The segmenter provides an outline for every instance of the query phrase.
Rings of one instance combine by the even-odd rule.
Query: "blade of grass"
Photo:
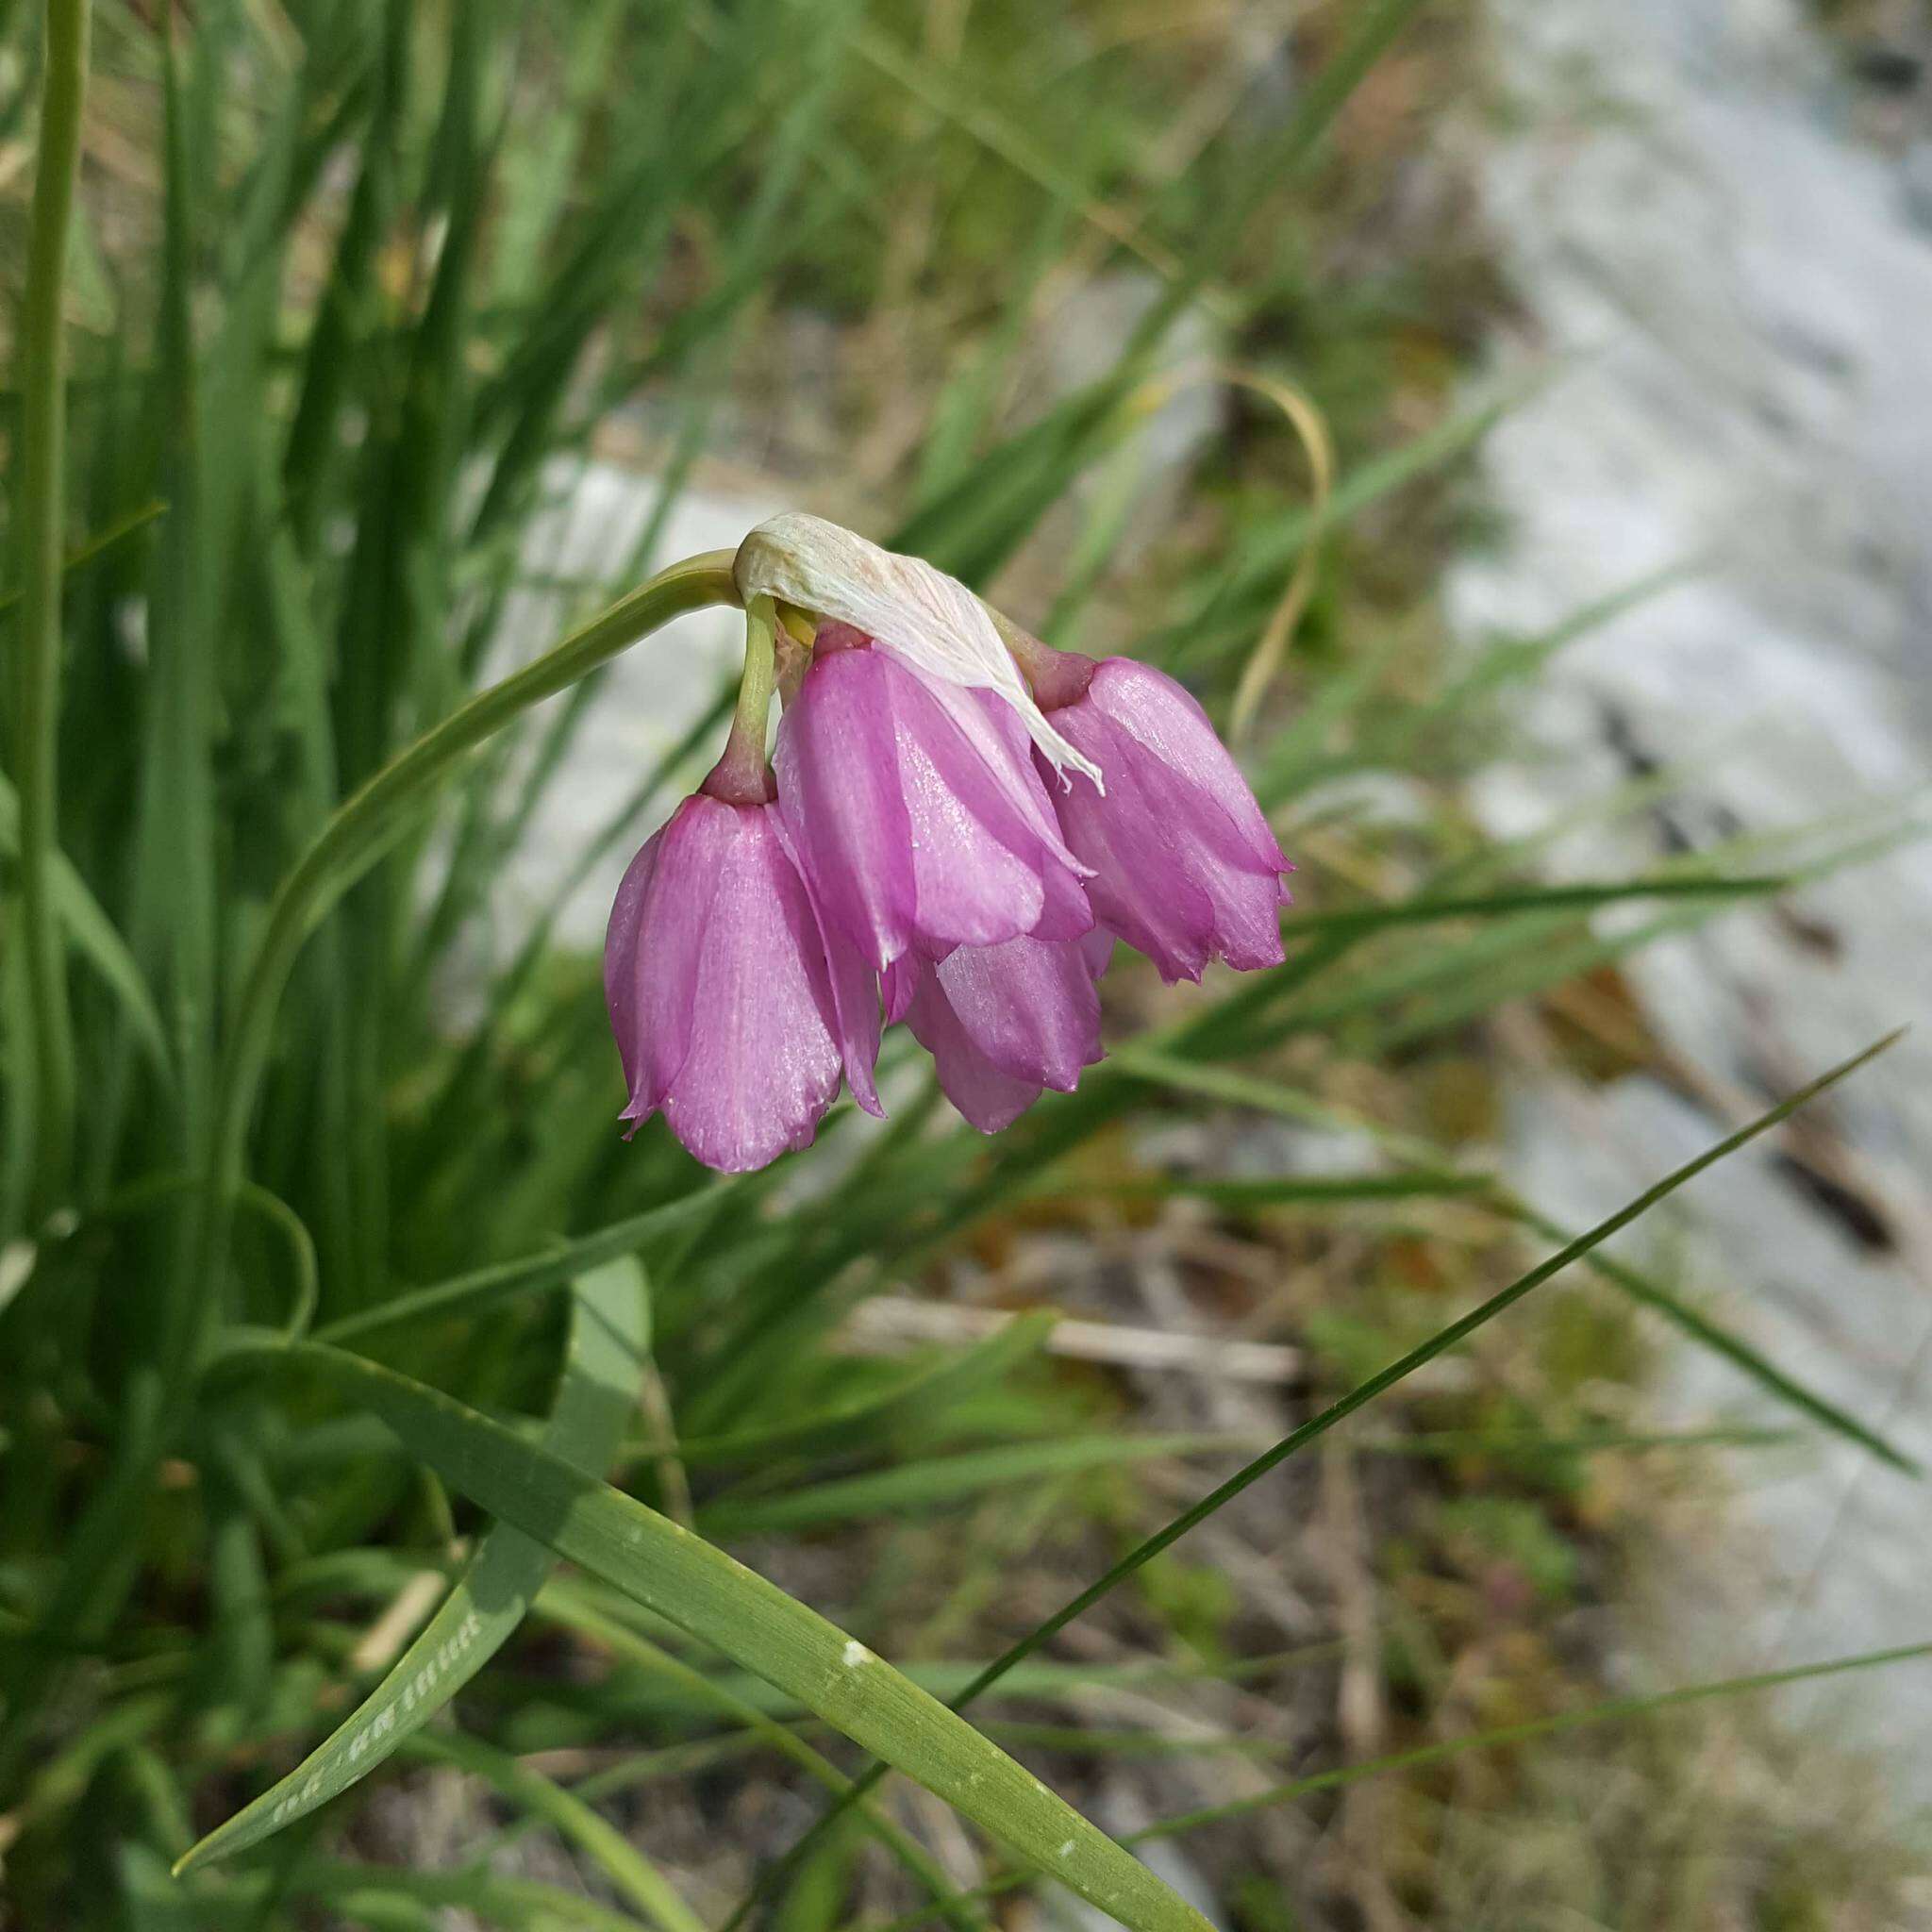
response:
[[[55,909],[71,944],[92,966],[123,1010],[138,1043],[165,1086],[172,1078],[172,1058],[160,1012],[132,951],[73,866],[58,853],[53,855],[48,884]],[[0,775],[0,858],[12,858],[20,852],[20,816],[16,795],[6,778]]]
[[[584,1587],[554,1581],[546,1587],[538,1607],[592,1638],[626,1660],[670,1678],[707,1705],[722,1712],[836,1794],[842,1794],[850,1782],[841,1772],[786,1725],[733,1692],[728,1685],[690,1666],[649,1640],[602,1613]],[[949,1889],[943,1870],[878,1807],[863,1804],[857,1808],[860,1822],[936,1899],[946,1895]],[[962,1932],[983,1923],[975,1912],[956,1908],[948,1914]]]
[[[962,1395],[999,1380],[1012,1366],[1043,1347],[1058,1318],[1050,1311],[1038,1311],[1013,1319],[975,1346],[858,1402],[765,1428],[680,1440],[675,1452],[691,1467],[743,1461],[769,1462],[787,1455],[822,1452],[859,1431],[876,1430],[905,1415],[939,1415]]]
[[[1450,1324],[1308,1421],[1140,1546],[1006,1654],[958,1703],[961,1708],[999,1678],[1010,1662],[1018,1662],[1141,1568],[1291,1455],[1429,1362],[1455,1346],[1713,1165],[1746,1145],[1893,1045],[1902,1036],[1901,1030],[1889,1035],[1811,1082],[1677,1169],[1463,1317]]]
[[[1479,1751],[1501,1749],[1530,1741],[1856,1672],[1932,1658],[1932,1641],[1891,1648],[1618,1699],[1415,1747],[1294,1779],[1224,1804],[1204,1807],[1157,1822],[1125,1836],[1130,1846],[1158,1841],[1371,1778],[1441,1762]],[[944,1907],[992,1898],[1026,1883],[1030,1874],[1012,1873],[897,1918],[866,1925],[863,1932],[916,1932]]]
[[[158,499],[142,505],[122,516],[77,547],[67,552],[60,566],[63,578],[72,575],[95,559],[109,553],[127,539],[136,534],[165,513],[168,506]],[[0,594],[0,617],[4,617],[24,602],[24,591]]]
[[[1735,1365],[1771,1395],[1907,1474],[1921,1474],[1921,1464],[1842,1408],[1804,1386],[1744,1341],[1625,1263],[1599,1250],[1586,1257],[1586,1265],[1616,1288],[1666,1319],[1692,1340]],[[1140,1047],[1129,1047],[1113,1055],[1129,1074],[1187,1092],[1339,1131],[1363,1134],[1404,1161],[1428,1162],[1440,1157],[1428,1143],[1261,1078]],[[1478,1178],[1473,1191],[1484,1192],[1489,1207],[1550,1240],[1564,1243],[1574,1238],[1492,1178]],[[1295,1182],[1230,1182],[1203,1184],[1222,1189],[1293,1187]]]
[[[297,1364],[317,1371],[343,1396],[374,1410],[450,1485],[649,1609],[796,1697],[875,1757],[901,1769],[1091,1903],[1141,1932],[1202,1932],[1204,1920],[1162,1882],[970,1726],[835,1626],[696,1536],[441,1392],[325,1344],[307,1342],[277,1349],[243,1342],[226,1358],[235,1368]]]
[[[612,1887],[663,1932],[706,1932],[705,1924],[658,1869],[642,1856],[621,1831],[581,1798],[492,1745],[458,1733],[421,1734],[408,1740],[408,1755],[454,1766],[486,1780],[505,1798],[546,1823],[593,1862]]]
[[[1773,894],[1790,888],[1790,877],[1768,874],[1738,877],[1664,877],[1596,884],[1581,883],[1505,892],[1435,898],[1424,896],[1385,905],[1289,914],[1283,922],[1291,938],[1324,933],[1363,933],[1399,925],[1470,918],[1497,918],[1526,912],[1590,909],[1646,898],[1714,898]]]
[[[315,1330],[315,1340],[337,1343],[406,1323],[470,1314],[507,1298],[551,1289],[591,1268],[634,1252],[655,1239],[675,1234],[709,1217],[733,1184],[727,1182],[700,1189],[692,1193],[533,1256],[491,1267],[394,1297],[388,1303],[341,1318]]]
[[[1599,1252],[1591,1256],[1588,1265],[1635,1301],[1653,1309],[1709,1351],[1728,1360],[1778,1399],[1839,1435],[1856,1442],[1896,1470],[1916,1476],[1924,1474],[1922,1463],[1845,1411],[1792,1379],[1756,1350],[1644,1274],[1610,1255]],[[1557,1224],[1513,1198],[1507,1206],[1518,1220],[1546,1239],[1561,1241],[1568,1238]]]
[[[243,1850],[315,1809],[363,1777],[445,1705],[516,1629],[555,1559],[546,1545],[508,1524],[493,1524],[436,1614],[351,1716],[291,1772],[197,1842],[175,1865],[178,1874]],[[643,1277],[634,1262],[614,1260],[576,1276],[570,1339],[556,1405],[543,1437],[548,1449],[575,1468],[599,1471],[613,1460],[634,1404],[637,1380],[649,1341]],[[665,1932],[692,1932],[688,1916],[659,1917]]]
[[[512,1932],[555,1932],[558,1927],[580,1927],[585,1932],[638,1932],[639,1921],[574,1891],[536,1880],[502,1876],[475,1868],[448,1871],[407,1871],[373,1864],[317,1860],[304,1864],[291,1874],[291,1890],[335,1904],[350,1923],[365,1919],[372,1909],[396,1899],[474,1913],[487,1922],[512,1928]]]
[[[31,1016],[18,1076],[32,1087],[38,1197],[44,1211],[60,1204],[67,1187],[75,1127],[75,1044],[53,879],[58,841],[58,750],[61,658],[62,525],[65,507],[66,363],[63,302],[81,141],[91,17],[90,0],[47,0],[38,162],[32,199],[19,356],[22,396],[18,450],[17,538],[22,557],[22,617],[14,652],[13,725],[15,768],[20,793],[19,907]]]
[[[1423,1367],[1459,1343],[1696,1176],[1771,1128],[1893,1045],[1903,1034],[1895,1031],[1822,1075],[1672,1173],[1541,1263],[1312,1417],[1136,1548],[989,1665],[950,1706],[962,1711],[1062,1629],[1282,1462]],[[849,1804],[876,1785],[887,1768],[876,1764],[855,1782],[852,1794],[822,1817],[771,1871],[781,1875]],[[741,1924],[765,1888],[761,1885],[746,1897],[726,1929]]]
[[[1145,1460],[1236,1453],[1253,1444],[1254,1437],[1197,1433],[1150,1436],[1105,1435],[1014,1444],[908,1462],[891,1468],[745,1500],[724,1498],[700,1508],[698,1522],[708,1534],[724,1538],[936,1508],[991,1489],[1096,1469],[1130,1466]]]

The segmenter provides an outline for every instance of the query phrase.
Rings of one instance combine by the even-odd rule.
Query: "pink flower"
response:
[[[941,1088],[959,1112],[984,1134],[999,1131],[1024,1111],[1046,1087],[1072,1092],[1082,1069],[1101,1059],[1100,1008],[1094,983],[1105,968],[1113,941],[1105,934],[1091,933],[1077,941],[1051,942],[1022,936],[987,947],[959,947],[936,964],[905,956],[890,969],[884,981],[889,1018],[902,1019],[931,1055]]]
[[[622,1118],[636,1124],[659,1111],[687,1150],[716,1169],[748,1171],[808,1142],[844,1078],[860,1107],[880,1113],[874,1079],[882,1019],[904,1023],[931,1055],[941,1087],[969,1123],[990,1134],[1008,1124],[1049,1087],[1066,1092],[1102,1055],[1097,985],[1118,935],[1148,954],[1167,979],[1198,978],[1211,958],[1243,969],[1280,963],[1284,858],[1258,804],[1200,708],[1172,678],[1134,661],[1061,655],[1019,631],[945,574],[808,516],[787,514],[752,531],[733,560],[748,627],[745,673],[724,758],[638,855],[620,888],[606,941],[606,992],[630,1095]],[[774,689],[785,695],[774,771],[765,761]]]
[[[725,1172],[747,1172],[809,1141],[845,1075],[859,1105],[880,1112],[872,1078],[880,1035],[876,979],[853,948],[822,924],[791,851],[775,808],[698,792],[639,852],[618,889],[604,954],[607,1001],[630,1095],[622,1118],[637,1124],[660,1109],[675,1137],[697,1159]]]
[[[1290,899],[1281,875],[1291,870],[1248,785],[1196,701],[1174,679],[1131,658],[1116,658],[1098,661],[1037,646],[1036,694],[1057,730],[1105,774],[1106,795],[1077,771],[1052,791],[1060,826],[1074,857],[1091,871],[1085,888],[1099,924],[1148,955],[1166,980],[1198,980],[1211,958],[1246,971],[1283,962],[1278,908]]]
[[[1094,924],[1081,883],[1084,870],[1070,854],[1029,754],[1025,725],[1007,702],[991,692],[945,684],[913,670],[890,649],[841,622],[819,625],[810,668],[780,727],[775,762],[779,807],[816,902],[826,917],[879,972],[908,953],[935,960],[958,946],[993,946],[1024,936],[1044,941],[1074,940]]]

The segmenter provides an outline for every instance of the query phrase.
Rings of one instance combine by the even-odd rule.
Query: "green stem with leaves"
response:
[[[210,1272],[223,1248],[228,1208],[242,1177],[246,1133],[268,1058],[275,1012],[299,951],[311,931],[408,824],[410,815],[467,755],[538,703],[565,690],[683,612],[739,602],[731,573],[731,551],[702,554],[668,567],[526,667],[480,692],[397,756],[340,807],[278,890],[237,1007],[216,1092],[208,1175],[208,1224],[200,1246]]]
[[[63,294],[80,146],[90,22],[89,0],[47,0],[42,118],[21,335],[20,523],[23,578],[14,709],[16,771],[20,802],[20,908],[30,1013],[39,1204],[42,1213],[60,1206],[68,1185],[74,1136],[75,1083],[73,1031],[53,884],[58,849],[58,774],[66,382]]]
[[[29,1642],[19,1644],[0,1678],[0,1782],[30,1745],[34,1715],[56,1679],[42,1659],[63,1653],[75,1630],[106,1628],[131,1581],[131,1528],[145,1507],[161,1462],[197,1392],[197,1362],[212,1345],[232,1215],[245,1191],[245,1139],[267,1062],[280,999],[303,942],[467,755],[538,703],[562,691],[683,613],[709,606],[737,604],[729,552],[712,552],[673,564],[525,668],[475,695],[386,765],[338,808],[276,891],[237,1006],[217,1086],[198,1205],[184,1231],[182,1291],[169,1299],[158,1357],[131,1385],[115,1469],[73,1533],[66,1570]]]

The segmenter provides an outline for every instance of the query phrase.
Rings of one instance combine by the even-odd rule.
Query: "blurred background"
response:
[[[757,1678],[583,1578],[557,1584],[434,1724],[345,1796],[238,1858],[172,1879],[171,1861],[300,1760],[392,1665],[487,1526],[369,1419],[300,1380],[194,1381],[172,1351],[183,1307],[240,1328],[313,1306],[314,1329],[502,1415],[542,1415],[559,1380],[561,1294],[476,1291],[477,1273],[685,1198],[704,1177],[656,1123],[626,1146],[595,955],[625,863],[715,757],[743,635],[734,611],[690,617],[492,740],[309,941],[281,1009],[226,1270],[204,1281],[182,1244],[239,991],[273,891],[340,801],[417,735],[663,564],[801,508],[933,558],[1057,644],[1162,662],[1223,724],[1258,648],[1274,665],[1239,751],[1298,870],[1283,969],[1173,990],[1128,958],[1107,980],[1108,1064],[993,1141],[971,1134],[890,1046],[883,1129],[841,1108],[812,1149],[732,1186],[728,1208],[639,1240],[653,1336],[611,1480],[746,1561],[943,1696],[1250,1457],[1801,1084],[1926,1010],[1932,917],[1932,16],[1918,0],[94,0],[68,268],[65,477],[21,455],[33,395],[30,204],[46,167],[42,8],[0,3],[0,226],[8,475],[0,638],[27,665],[37,615],[15,595],[37,530],[61,548],[57,887],[79,1098],[72,1158],[50,1192],[20,894],[0,915],[0,1926],[702,1925],[1106,1924],[906,1780],[791,1858],[857,1750]],[[1227,1929],[1932,1926],[1932,1029],[1924,1029],[1234,1499],[1056,1637],[975,1707],[974,1723]],[[0,861],[15,876],[35,748],[24,679],[9,676]]]

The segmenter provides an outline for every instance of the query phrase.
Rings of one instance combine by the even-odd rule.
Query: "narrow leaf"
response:
[[[317,1330],[316,1340],[336,1342],[409,1322],[472,1314],[501,1300],[555,1287],[616,1257],[631,1254],[655,1238],[683,1231],[716,1209],[723,1188],[713,1186],[534,1255],[487,1268],[396,1296],[389,1301],[342,1318]]]
[[[72,946],[92,967],[120,1006],[140,1045],[164,1081],[171,1076],[171,1060],[165,1030],[154,997],[130,948],[70,861],[57,852],[51,860],[49,885],[52,905]],[[19,807],[17,795],[5,776],[0,774],[0,858],[14,859],[19,852]]]
[[[1056,1635],[1148,1563],[1292,1455],[1475,1332],[1711,1166],[1752,1141],[1892,1046],[1903,1034],[1900,1028],[1824,1074],[1669,1174],[1521,1277],[1322,1410],[1142,1542],[983,1670],[951,1705],[955,1710],[964,1709]],[[845,1808],[874,1788],[884,1772],[876,1765],[796,1843],[775,1870],[781,1874],[833,1825]]]
[[[300,1364],[321,1372],[346,1396],[370,1407],[452,1487],[657,1614],[791,1694],[878,1758],[914,1778],[1095,1906],[1140,1932],[1204,1932],[1201,1916],[1137,1860],[942,1705],[823,1618],[693,1534],[449,1396],[326,1344],[309,1341],[276,1350],[247,1341],[232,1352],[231,1362]]]
[[[446,1732],[410,1739],[409,1753],[447,1763],[484,1778],[506,1797],[552,1826],[602,1870],[611,1885],[665,1932],[707,1932],[704,1923],[655,1866],[629,1843],[624,1833],[579,1797],[502,1750],[475,1739]]]
[[[244,1849],[314,1809],[368,1774],[453,1697],[515,1629],[555,1561],[549,1547],[507,1522],[492,1525],[441,1607],[355,1713],[292,1772],[192,1847],[175,1867],[179,1873]],[[617,1259],[583,1276],[575,1289],[569,1347],[557,1402],[543,1439],[549,1450],[574,1466],[602,1470],[613,1459],[632,1408],[639,1370],[648,1342],[643,1278],[635,1262]]]

